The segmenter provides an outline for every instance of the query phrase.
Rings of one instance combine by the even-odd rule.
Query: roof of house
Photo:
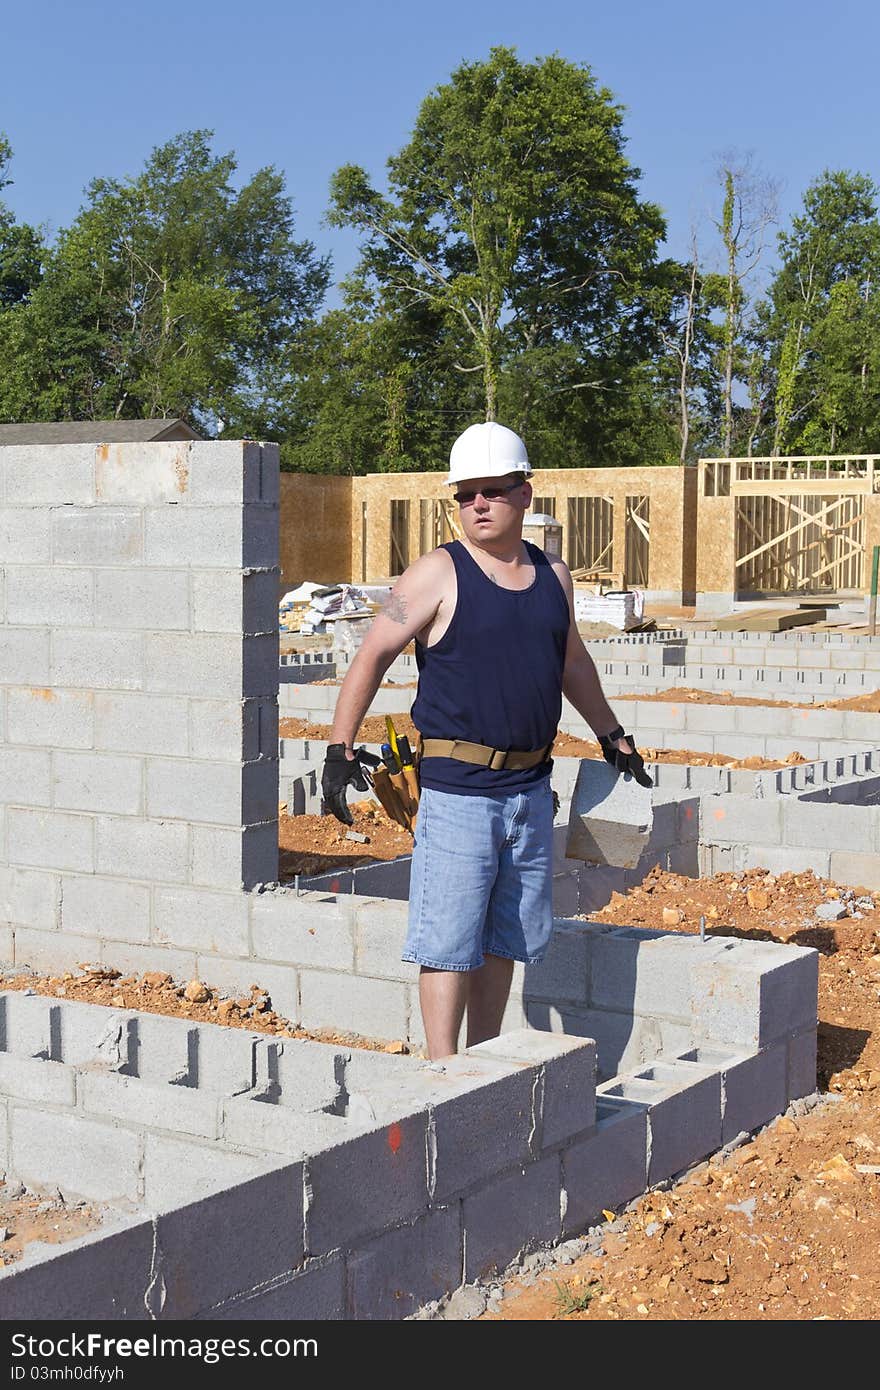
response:
[[[172,419],[72,421],[0,424],[0,445],[88,443],[149,442],[165,440],[193,440],[203,438],[183,420]]]

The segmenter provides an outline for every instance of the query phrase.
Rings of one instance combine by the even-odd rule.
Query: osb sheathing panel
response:
[[[280,482],[280,559],[283,589],[297,585],[304,580],[326,583],[349,579],[352,571],[352,530],[351,479],[347,477],[282,472]]]
[[[698,593],[732,593],[734,581],[735,539],[734,531],[735,515],[735,499],[731,497],[711,497],[699,496],[698,501],[696,536],[696,588]]]
[[[865,555],[863,569],[863,586],[865,593],[870,593],[873,550],[874,546],[880,546],[880,495],[871,495],[866,498],[865,515]]]

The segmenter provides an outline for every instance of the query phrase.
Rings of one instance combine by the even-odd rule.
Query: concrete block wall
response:
[[[146,954],[153,943],[192,947],[194,940],[236,953],[246,948],[246,904],[217,892],[277,878],[277,586],[278,448],[245,443],[178,442],[146,444],[7,447],[0,452],[0,556],[5,592],[0,642],[0,953],[64,964],[95,955],[95,939],[114,939]]]
[[[822,800],[813,800],[813,791],[765,800],[736,795],[702,797],[700,808],[700,867],[703,874],[762,867],[773,873],[812,871],[843,885],[871,889],[880,888],[880,807],[876,804],[846,804],[844,786],[821,789]],[[875,785],[874,779],[868,779],[868,786]]]

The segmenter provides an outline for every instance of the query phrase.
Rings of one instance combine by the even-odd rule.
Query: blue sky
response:
[[[3,7],[0,124],[16,152],[6,199],[18,217],[57,229],[77,214],[84,186],[93,175],[122,176],[138,171],[151,148],[184,129],[214,128],[217,149],[237,151],[242,178],[266,163],[283,170],[297,213],[297,231],[333,255],[337,278],[351,268],[357,252],[353,236],[322,227],[330,175],[341,163],[357,162],[381,179],[386,158],[406,141],[421,100],[463,59],[480,59],[494,44],[512,44],[526,61],[554,52],[586,64],[624,107],[629,159],[643,170],[642,193],[663,206],[672,254],[686,255],[691,223],[703,221],[712,202],[714,157],[723,149],[752,150],[763,170],[781,181],[780,211],[785,220],[797,209],[806,185],[826,167],[858,169],[880,181],[876,76],[880,9],[872,0],[839,0],[831,6],[812,0],[747,0],[725,7],[702,0],[532,0],[446,0],[441,5],[378,0],[284,3],[280,0],[158,0],[137,7],[121,0],[36,0],[29,6]]]

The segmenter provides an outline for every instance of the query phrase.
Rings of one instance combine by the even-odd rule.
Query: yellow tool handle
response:
[[[390,715],[385,716],[388,739],[399,766],[401,761],[399,754],[398,741],[395,727],[392,719]]]

